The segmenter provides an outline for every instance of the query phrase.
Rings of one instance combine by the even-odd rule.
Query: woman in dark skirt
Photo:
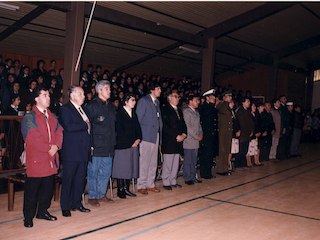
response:
[[[134,109],[136,103],[135,94],[130,93],[125,96],[124,101],[124,106],[120,107],[117,113],[116,120],[116,128],[117,138],[115,150],[115,154],[113,163],[113,167],[112,176],[117,179],[117,183],[118,189],[117,194],[119,198],[126,198],[126,196],[136,196],[135,194],[129,191],[130,181],[133,178],[139,178],[139,150],[138,146],[142,138],[141,128],[136,115]]]

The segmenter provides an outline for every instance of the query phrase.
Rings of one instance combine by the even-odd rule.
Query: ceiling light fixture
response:
[[[196,53],[194,54],[198,54],[201,52],[199,50],[193,49],[187,47],[181,46],[179,46],[179,49],[183,50],[187,52]]]
[[[4,3],[0,2],[0,8],[6,9],[9,10],[16,11],[20,9],[20,7],[15,5]]]

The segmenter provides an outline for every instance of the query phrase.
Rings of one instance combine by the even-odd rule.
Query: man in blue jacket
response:
[[[156,98],[160,97],[161,91],[160,85],[156,82],[151,82],[149,85],[150,94],[143,97],[138,101],[136,113],[142,130],[142,141],[140,145],[139,173],[140,177],[138,178],[137,183],[138,192],[142,194],[148,194],[148,191],[155,192],[160,192],[160,190],[156,188],[154,183],[156,174],[158,159],[158,155],[159,139],[161,139],[162,123],[159,100]]]

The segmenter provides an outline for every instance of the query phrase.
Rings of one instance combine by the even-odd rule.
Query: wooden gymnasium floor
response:
[[[92,212],[88,214],[73,211],[71,219],[62,217],[58,203],[53,202],[50,212],[58,217],[58,221],[52,222],[35,219],[33,228],[27,229],[23,227],[22,210],[22,192],[16,193],[15,209],[12,213],[7,211],[7,194],[0,194],[0,239],[94,239],[131,239],[161,239],[172,240],[176,239],[241,240],[289,239],[312,240],[320,239],[320,144],[306,144],[301,146],[303,157],[277,162],[266,162],[265,166],[248,169],[239,169],[232,176],[226,177],[219,176],[212,180],[204,180],[203,183],[190,186],[185,185],[182,178],[177,179],[184,187],[171,191],[162,190],[160,194],[150,193],[146,196],[138,195],[138,197],[122,200],[116,198],[114,203],[104,203],[98,208],[91,208]],[[161,187],[161,182],[157,182],[157,186]]]

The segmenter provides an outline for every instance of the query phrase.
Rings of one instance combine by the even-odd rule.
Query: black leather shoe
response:
[[[198,179],[196,179],[195,178],[194,183],[202,183],[202,180]]]
[[[54,216],[47,212],[48,213],[46,213],[39,215],[36,216],[37,219],[41,219],[51,221],[56,221],[57,219],[58,218]]]
[[[172,187],[170,186],[164,186],[162,187],[166,190],[172,190]]]
[[[124,190],[125,194],[126,195],[132,197],[136,197],[136,194],[135,194],[131,192],[127,189]]]
[[[194,183],[195,182],[191,180],[190,181],[186,181],[184,182],[188,185],[193,185]]]
[[[212,179],[213,178],[212,174],[211,176],[202,176],[203,179]]]
[[[117,192],[117,196],[122,199],[125,199],[126,197],[126,195],[124,191],[122,190]]]
[[[80,207],[72,209],[74,211],[78,211],[82,212],[87,213],[91,211],[90,209],[83,207],[85,206],[80,206]]]
[[[71,217],[71,213],[70,210],[62,210],[62,215],[65,217]]]
[[[24,220],[24,227],[28,228],[32,228],[33,226],[33,221],[31,220]]]
[[[172,188],[181,188],[183,187],[179,184],[174,184],[176,185],[171,185]]]

